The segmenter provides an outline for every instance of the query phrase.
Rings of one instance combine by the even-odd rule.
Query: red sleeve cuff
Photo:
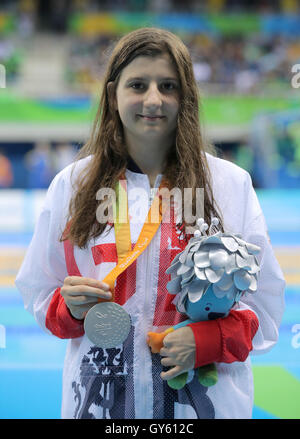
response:
[[[78,320],[73,317],[70,312],[63,298],[60,293],[61,289],[57,288],[50,302],[47,313],[46,318],[46,328],[52,332],[57,337],[66,339],[69,338],[75,338],[80,337],[84,335],[84,331],[83,320]]]
[[[214,362],[218,362],[231,363],[235,361],[245,361],[253,347],[252,340],[259,326],[259,323],[255,313],[249,310],[231,310],[227,317],[214,320],[200,322],[189,324],[195,337],[196,349],[195,368]]]
[[[217,320],[211,320],[209,321],[205,321],[194,323],[187,325],[192,329],[194,336],[196,345],[196,349],[195,368],[214,362],[220,362],[222,355],[222,339],[220,329]]]

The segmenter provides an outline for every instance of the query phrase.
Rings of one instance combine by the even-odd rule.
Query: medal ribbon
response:
[[[162,201],[159,195],[159,189],[164,185],[163,180],[156,193],[137,241],[133,249],[131,251],[130,222],[129,224],[128,205],[126,184],[119,182],[119,196],[118,201],[113,209],[114,213],[114,221],[116,245],[118,256],[118,264],[114,268],[103,280],[103,282],[108,284],[112,292],[112,299],[109,301],[114,301],[114,287],[115,281],[120,274],[124,271],[137,259],[150,243],[158,229],[162,220],[163,215],[162,206]],[[126,222],[120,221],[120,219],[124,220],[124,213],[126,213]],[[99,299],[99,302],[108,301],[103,299]]]
[[[117,202],[113,204],[113,208],[114,224],[116,246],[118,258],[118,263],[125,258],[127,254],[131,251],[131,244],[130,227],[128,211],[127,186],[127,182],[125,179],[119,181],[117,185],[118,191],[118,197]]]

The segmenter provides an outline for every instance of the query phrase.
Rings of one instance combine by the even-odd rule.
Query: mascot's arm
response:
[[[252,349],[252,340],[259,327],[259,323],[255,313],[249,310],[231,310],[227,317],[214,320],[205,321],[189,324],[194,334],[196,345],[196,351],[195,368],[214,362],[218,362],[231,363],[235,361],[245,361]]]
[[[75,338],[80,337],[84,335],[84,331],[83,320],[78,320],[73,317],[70,312],[65,302],[63,297],[60,293],[60,288],[58,288],[51,299],[47,312],[46,319],[46,328],[50,330],[52,334],[60,338]]]

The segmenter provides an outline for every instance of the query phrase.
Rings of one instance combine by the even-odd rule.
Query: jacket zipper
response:
[[[146,290],[144,305],[145,326],[148,331],[149,329],[149,324],[151,320],[152,316],[150,315],[147,319],[146,317],[149,312],[152,299],[152,286],[153,288],[152,281],[152,266],[153,246],[154,240],[157,238],[154,236],[148,248],[146,263],[147,270],[146,271],[146,286],[149,286],[149,291]],[[143,405],[144,403],[143,412],[145,417],[153,411],[153,407],[148,407],[148,397],[149,393],[147,388],[145,386],[144,390],[144,394]],[[153,190],[150,186],[150,197],[149,208],[151,206],[156,188],[156,186]],[[145,349],[143,357],[144,366],[147,367],[147,362],[146,351]]]

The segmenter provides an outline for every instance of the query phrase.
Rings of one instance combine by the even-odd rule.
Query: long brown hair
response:
[[[130,62],[138,56],[156,56],[167,53],[174,64],[180,81],[180,91],[181,97],[175,143],[168,155],[165,168],[163,173],[170,188],[179,188],[183,192],[183,188],[204,188],[204,217],[208,225],[212,216],[216,216],[220,218],[214,201],[205,151],[213,152],[212,145],[204,144],[200,128],[199,113],[200,100],[193,70],[193,65],[188,49],[176,35],[168,31],[150,27],[138,29],[123,36],[116,45],[111,55],[103,82],[103,87],[99,105],[90,137],[79,153],[78,159],[92,156],[84,170],[79,175],[75,192],[69,207],[70,226],[61,239],[68,239],[81,248],[86,246],[89,239],[100,235],[108,225],[96,221],[96,213],[99,203],[96,198],[97,191],[101,188],[115,188],[118,180],[125,173],[128,157],[128,153],[123,137],[123,129],[121,120],[118,113],[113,107],[107,88],[108,83],[113,83],[113,89],[116,90],[121,72]]]

